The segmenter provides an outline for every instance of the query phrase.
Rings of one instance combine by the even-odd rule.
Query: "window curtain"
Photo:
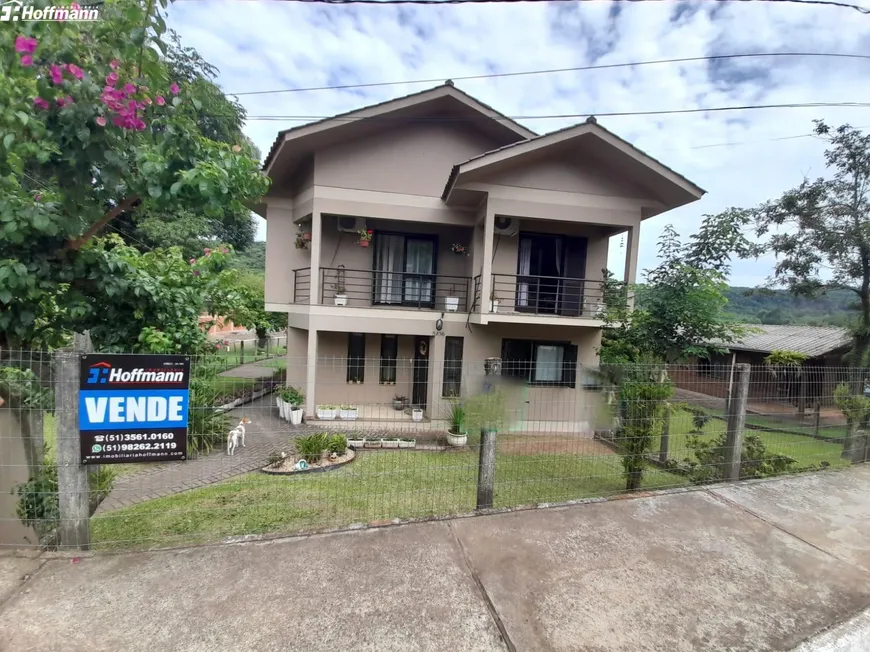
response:
[[[402,300],[402,268],[404,248],[404,237],[395,235],[383,235],[376,240],[375,273],[376,303],[387,304],[400,304]]]
[[[520,240],[519,255],[519,273],[520,277],[528,277],[530,274],[531,263],[532,241],[526,238]],[[517,306],[526,307],[529,303],[529,285],[528,281],[521,278],[518,283],[516,304]]]
[[[562,378],[564,350],[563,346],[553,345],[538,345],[536,349],[534,382],[545,382],[562,383]]]
[[[431,277],[434,267],[434,251],[433,242],[426,240],[415,240],[409,239],[407,243],[407,253],[405,263],[406,280],[404,297],[406,302],[412,303],[429,304],[433,303],[433,281]]]

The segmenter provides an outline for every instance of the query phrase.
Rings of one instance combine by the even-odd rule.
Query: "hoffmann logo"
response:
[[[61,22],[70,21],[85,22],[99,20],[99,9],[89,6],[81,6],[75,3],[68,6],[49,6],[42,8],[37,8],[30,5],[26,5],[20,0],[10,0],[0,4],[0,22],[35,21],[46,21]]]
[[[141,368],[137,368],[127,371],[120,368],[114,368],[106,362],[100,362],[90,366],[87,380],[87,384],[139,383],[183,383],[184,371],[170,371],[148,370]]]

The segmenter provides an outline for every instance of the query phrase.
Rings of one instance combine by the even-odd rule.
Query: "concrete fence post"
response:
[[[245,342],[244,340],[240,340],[239,355],[240,355],[239,360],[239,364],[244,364],[245,348]]]
[[[477,500],[476,505],[477,509],[491,509],[494,504],[494,492],[496,461],[496,443],[497,433],[495,429],[484,424],[480,432],[481,436],[480,443],[478,471]],[[501,373],[502,362],[500,358],[487,358],[484,364],[484,394],[491,394],[495,388],[494,382]],[[489,410],[485,410],[487,417],[493,417]]]
[[[724,479],[731,482],[739,480],[740,476],[742,450],[751,367],[745,363],[735,365],[734,381],[727,405],[728,411],[726,417],[727,426],[725,452]]]
[[[818,437],[820,433],[821,417],[821,408],[820,401],[816,401],[814,408],[813,419],[813,432],[815,437]]]
[[[60,547],[86,550],[89,546],[89,494],[88,469],[81,464],[80,439],[78,429],[78,415],[80,352],[74,351],[58,351],[55,355],[55,405],[56,417],[59,517],[59,531]]]
[[[664,464],[668,461],[669,455],[669,442],[670,430],[671,408],[671,404],[665,405],[664,418],[660,440],[659,461]]]

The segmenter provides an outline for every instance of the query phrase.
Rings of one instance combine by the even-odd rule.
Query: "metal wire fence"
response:
[[[193,357],[187,460],[167,463],[109,464],[88,468],[89,542],[91,549],[172,546],[254,535],[284,534],[470,513],[479,508],[512,508],[609,496],[632,490],[653,490],[846,466],[870,458],[870,441],[864,432],[870,413],[870,371],[852,369],[829,369],[837,384],[809,383],[797,369],[715,369],[730,381],[725,397],[704,393],[705,383],[691,383],[703,370],[686,365],[585,367],[554,356],[532,360],[407,359],[394,355],[361,358],[319,357],[311,369],[306,358],[287,358],[282,349],[274,348],[241,365],[235,352]],[[0,367],[0,547],[57,546],[63,518],[58,481],[58,444],[79,441],[78,431],[58,431],[56,353],[6,351]],[[230,432],[243,424],[244,440]]]

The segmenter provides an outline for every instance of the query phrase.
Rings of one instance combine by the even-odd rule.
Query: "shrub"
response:
[[[696,436],[688,438],[688,446],[693,450],[697,461],[686,460],[689,467],[689,480],[694,484],[701,484],[723,480],[725,467],[729,458],[727,448],[727,435],[723,433],[715,439],[702,439]],[[785,455],[768,453],[762,440],[757,435],[745,434],[743,443],[740,472],[740,479],[766,477],[786,473],[792,470],[797,461]]]
[[[315,463],[319,461],[322,453],[327,450],[329,443],[329,435],[326,433],[319,433],[297,438],[295,443],[297,454],[311,464]]]
[[[219,395],[214,383],[217,373],[217,368],[207,359],[201,363],[197,363],[192,366],[190,388],[189,427],[190,436],[188,450],[188,455],[192,457],[195,452],[207,453],[217,447],[222,447],[230,427],[230,417],[225,413],[218,412],[216,403]]]
[[[692,419],[694,428],[698,433],[702,432],[711,419],[711,416],[703,413],[695,413]]]
[[[282,399],[292,407],[297,408],[303,405],[305,400],[304,394],[297,389],[291,386],[282,388],[280,395]]]
[[[335,453],[340,456],[346,452],[347,446],[347,437],[343,434],[336,434],[329,437],[328,446],[327,447],[330,453]]]
[[[465,410],[462,404],[458,402],[452,402],[450,408],[449,417],[449,431],[454,434],[462,434],[465,422]]]

